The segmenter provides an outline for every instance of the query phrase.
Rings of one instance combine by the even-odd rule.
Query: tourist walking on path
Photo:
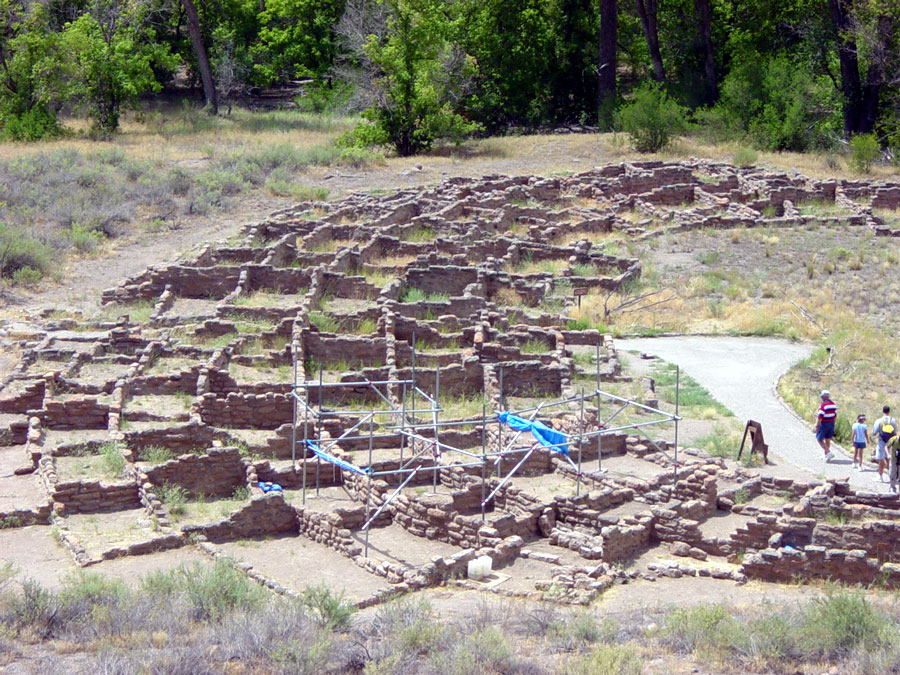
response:
[[[854,451],[852,468],[861,471],[864,451],[869,442],[868,428],[865,414],[858,414],[857,422],[852,425],[852,439]]]
[[[889,454],[890,464],[889,472],[890,490],[893,493],[900,492],[900,434],[895,434],[887,443],[887,450]]]
[[[878,482],[884,482],[884,478],[883,473],[888,461],[887,450],[887,443],[897,432],[897,420],[890,416],[890,406],[884,406],[882,410],[883,416],[873,425],[873,435],[876,440],[876,452],[875,457],[878,467]]]
[[[831,399],[830,391],[824,390],[820,393],[821,402],[817,412],[817,421],[815,429],[816,433],[816,439],[824,453],[824,459],[827,463],[834,458],[834,454],[830,450],[830,444],[833,437],[836,417],[837,406]]]

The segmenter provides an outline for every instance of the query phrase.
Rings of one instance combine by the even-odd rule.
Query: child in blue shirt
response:
[[[853,468],[862,471],[863,452],[867,445],[869,440],[868,428],[866,422],[866,414],[858,414],[857,422],[852,425],[852,438],[854,451],[853,464]]]

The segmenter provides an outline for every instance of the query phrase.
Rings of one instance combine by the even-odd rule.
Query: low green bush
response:
[[[638,152],[657,152],[668,146],[673,136],[685,132],[688,126],[686,109],[670,98],[660,86],[655,84],[645,84],[635,89],[633,101],[622,106],[616,111],[615,118],[616,128],[626,132]]]
[[[49,268],[52,255],[51,248],[35,239],[30,235],[21,229],[0,224],[0,277],[16,280],[16,273],[27,267],[31,272],[19,272],[18,282],[35,282],[34,271],[42,276]]]
[[[191,566],[183,565],[171,570],[150,573],[142,579],[142,589],[153,598],[172,599],[179,597],[189,602],[193,619],[217,621],[233,610],[246,609],[255,609],[261,606],[267,597],[265,589],[252,581],[227,558],[218,558],[211,566],[195,563]]]
[[[875,134],[870,133],[868,134],[857,134],[852,136],[849,143],[850,149],[850,154],[849,163],[852,169],[858,173],[870,173],[874,162],[878,158],[880,151],[880,146]]]
[[[735,151],[733,158],[734,165],[743,167],[755,165],[758,159],[758,154],[753,148],[742,146]]]
[[[303,593],[303,603],[311,612],[314,620],[322,627],[334,630],[341,630],[347,627],[355,610],[353,604],[346,600],[342,591],[334,591],[324,584],[306,587]]]
[[[114,442],[107,442],[100,447],[99,452],[102,457],[102,467],[107,476],[114,479],[121,476],[125,467],[125,461],[119,445]]]
[[[140,455],[142,460],[155,465],[166,462],[174,458],[174,454],[170,449],[159,446],[148,446],[141,451]]]

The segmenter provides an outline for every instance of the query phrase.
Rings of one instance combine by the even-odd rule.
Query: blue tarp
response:
[[[338,458],[323,451],[318,447],[316,443],[310,440],[306,440],[306,444],[313,452],[317,456],[324,461],[328,462],[342,469],[361,475],[368,475],[372,469],[363,469]]]
[[[512,429],[518,431],[526,431],[531,432],[534,437],[540,444],[564,455],[568,456],[568,451],[565,435],[551,428],[539,421],[531,421],[512,415],[507,412],[502,412],[498,414],[498,419],[502,424],[506,424]]]

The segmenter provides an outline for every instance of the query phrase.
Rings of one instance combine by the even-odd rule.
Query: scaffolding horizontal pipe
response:
[[[459,426],[474,425],[478,425],[496,423],[496,420],[489,419],[485,420],[480,418],[470,421],[462,421],[440,422],[436,425],[432,423],[407,424],[403,427],[399,426],[395,426],[385,427],[385,429],[399,429],[403,428],[412,430],[417,429],[434,429],[435,425],[439,430],[445,428]],[[436,411],[443,411],[440,408]]]
[[[440,442],[435,440],[420,436],[420,435],[401,430],[402,434],[408,437],[430,445],[436,445],[440,448],[453,452],[455,452],[472,457],[481,457],[481,454],[472,453]]]
[[[510,411],[512,415],[521,416],[526,413],[533,412],[537,410],[544,410],[558,406],[590,399],[597,395],[594,393],[582,395],[559,401],[550,403],[543,403],[533,407],[520,410],[514,412]]]
[[[393,434],[375,434],[371,435],[372,440],[379,440],[398,439],[400,435],[395,433]],[[365,435],[355,436],[341,436],[339,440],[343,441],[354,440],[368,440],[371,437],[366,433]],[[335,439],[323,439],[323,442],[328,442]],[[297,445],[302,444],[298,440]]]
[[[480,467],[483,462],[470,462],[472,463],[452,464],[443,464],[428,466],[422,466],[414,468],[380,471],[368,474],[374,477],[393,475],[417,471],[422,471],[422,472],[456,468]]]
[[[413,384],[413,380],[393,380],[371,381],[341,382],[328,383],[324,382],[321,383],[315,380],[311,380],[298,383],[293,387],[306,389],[313,388],[329,388],[352,387],[365,387],[371,385],[390,385]]]
[[[606,398],[629,404],[646,411],[665,416],[667,417],[667,421],[680,421],[683,419],[677,415],[673,415],[662,410],[641,404],[633,400],[627,399],[602,391],[598,389],[599,390],[595,390],[595,395],[599,395]]]
[[[674,420],[666,419],[654,420],[645,422],[635,423],[588,432],[582,435],[586,439],[611,434],[620,431],[632,429],[638,429],[649,426],[668,423]]]

